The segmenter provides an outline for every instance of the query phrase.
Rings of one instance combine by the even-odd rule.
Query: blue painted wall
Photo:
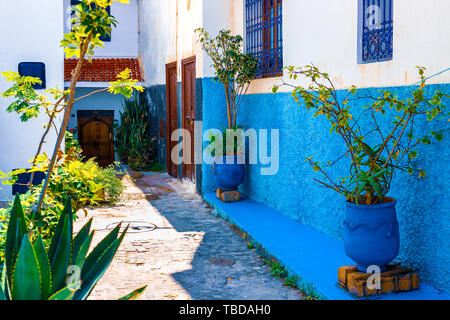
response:
[[[329,134],[330,126],[324,117],[313,118],[313,113],[297,105],[289,93],[247,95],[238,122],[247,128],[280,130],[280,168],[278,174],[271,176],[260,176],[260,165],[248,165],[246,182],[242,187],[242,191],[248,196],[267,205],[300,222],[311,226],[338,239],[342,239],[344,212],[344,199],[333,191],[323,188],[311,179],[318,176],[305,161],[306,157],[313,156],[318,160],[325,162],[339,158],[345,151],[339,136]],[[415,177],[400,173],[395,177],[390,195],[398,200],[397,210],[400,225],[401,247],[398,261],[411,265],[419,271],[422,280],[450,293],[450,205],[448,197],[448,191],[450,187],[450,174],[448,169],[450,156],[449,124],[444,122],[434,128],[428,122],[418,124],[419,128],[435,129],[446,128],[444,142],[418,148],[419,154],[417,166],[427,171],[427,178],[420,181]],[[224,88],[210,79],[203,79],[203,131],[226,124]],[[203,177],[202,188],[204,192],[214,191],[215,187],[211,166],[203,163]],[[348,163],[345,159],[335,164],[332,174],[347,175]],[[395,87],[390,89],[402,96],[411,91],[411,87]],[[379,89],[360,89],[360,95],[372,94],[376,95]],[[450,84],[429,86],[450,93]],[[389,128],[390,119],[386,119],[379,124],[385,129]],[[367,103],[362,99],[353,104],[361,109]],[[342,90],[339,95],[344,96],[347,92]]]

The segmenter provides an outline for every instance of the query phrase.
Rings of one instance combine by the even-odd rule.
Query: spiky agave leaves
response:
[[[73,213],[70,199],[66,203],[65,208],[60,218],[49,248],[47,252],[40,236],[32,243],[28,234],[24,215],[19,196],[16,196],[10,215],[10,221],[8,226],[5,253],[5,265],[2,271],[0,286],[0,300],[79,300],[86,299],[109,266],[127,231],[127,226],[119,237],[120,224],[113,230],[87,255],[93,236],[90,230],[92,219],[72,239],[73,229]],[[68,269],[80,269],[78,278],[73,279],[68,286]],[[129,299],[137,297],[146,288],[141,288],[128,295]]]

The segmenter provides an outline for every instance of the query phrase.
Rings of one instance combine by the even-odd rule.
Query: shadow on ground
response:
[[[192,268],[184,271],[172,273],[172,278],[180,284],[188,293],[192,299],[220,299],[233,300],[237,299],[266,300],[302,299],[302,295],[298,291],[283,286],[283,281],[271,276],[262,260],[254,250],[247,247],[247,242],[235,232],[229,224],[216,216],[214,211],[206,206],[201,197],[196,194],[194,184],[173,179],[166,174],[136,175],[135,185],[140,188],[145,196],[151,204],[170,224],[177,232],[196,241],[190,242],[196,247],[191,262]],[[183,251],[174,254],[183,254]]]

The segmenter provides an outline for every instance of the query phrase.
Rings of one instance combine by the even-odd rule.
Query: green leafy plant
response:
[[[212,157],[228,156],[237,155],[243,155],[245,151],[244,146],[245,136],[244,131],[242,126],[236,126],[231,129],[227,129],[222,126],[222,131],[218,132],[209,131],[208,139],[206,142],[206,152],[210,153]]]
[[[76,152],[78,157],[80,160],[82,156],[81,154],[82,150],[80,144],[78,140],[75,136],[78,130],[74,129],[69,129],[71,130],[66,130],[65,135],[65,152],[66,154],[70,153],[73,148]]]
[[[35,214],[33,210],[39,199],[42,185],[34,186],[29,189],[21,198],[21,202],[29,227],[35,232],[41,235],[45,245],[48,246],[64,207],[66,198],[72,198],[72,206],[75,211],[73,218],[77,218],[76,213],[88,206],[96,206],[104,203],[113,204],[117,202],[123,191],[123,186],[117,175],[124,173],[116,169],[116,165],[112,165],[106,168],[101,168],[93,158],[83,163],[79,157],[80,151],[75,148],[71,148],[68,154],[61,153],[50,181],[48,191],[45,196],[44,201],[39,214]],[[36,165],[32,171],[46,171],[49,161],[45,153],[37,158]],[[0,229],[0,249],[4,247],[6,234]],[[12,204],[8,209],[1,209],[6,217],[12,208]],[[16,176],[12,175],[9,179],[10,184],[14,183]],[[2,258],[0,255],[0,263]]]
[[[425,68],[418,67],[420,78],[420,85],[416,86],[408,98],[402,99],[396,94],[388,90],[380,90],[380,96],[360,96],[355,85],[350,89],[345,97],[341,99],[332,81],[327,73],[320,72],[316,66],[307,66],[303,68],[289,67],[285,68],[290,79],[295,80],[301,76],[310,82],[309,86],[301,86],[291,85],[282,80],[273,86],[273,93],[277,92],[280,86],[290,86],[294,88],[292,95],[297,102],[308,110],[315,111],[314,117],[323,116],[331,123],[330,133],[336,133],[341,137],[346,149],[345,154],[339,159],[334,162],[330,161],[325,165],[315,161],[310,157],[306,159],[316,172],[320,172],[324,176],[324,180],[313,179],[321,184],[345,196],[349,202],[371,205],[390,201],[387,197],[394,174],[398,171],[418,174],[418,178],[423,178],[427,175],[423,169],[414,167],[414,161],[418,156],[418,145],[429,145],[433,140],[440,142],[443,138],[442,132],[435,130],[425,134],[417,128],[417,124],[423,119],[432,121],[438,118],[445,119],[449,115],[443,102],[443,97],[450,97],[439,90],[432,92],[427,91],[425,72]],[[325,170],[346,156],[350,159],[350,175],[335,179],[331,178]],[[351,101],[363,99],[370,102],[364,107],[362,112],[354,113]],[[360,122],[362,117],[372,122],[369,126],[363,126]],[[391,123],[390,127],[385,132],[378,123]]]
[[[247,92],[251,81],[255,77],[257,66],[257,59],[251,55],[243,53],[243,38],[239,35],[232,35],[230,30],[221,30],[217,36],[213,37],[206,31],[202,27],[195,30],[198,35],[200,43],[203,49],[213,62],[212,66],[216,74],[213,81],[218,81],[224,85],[226,97],[226,108],[229,132],[224,129],[224,131],[221,137],[210,137],[210,144],[215,145],[213,153],[218,155],[218,150],[223,147],[217,145],[219,139],[225,143],[228,133],[230,139],[235,139],[235,144],[243,145],[243,137],[234,135],[239,128],[237,124],[237,120],[239,109]],[[234,149],[226,148],[226,143],[222,144],[224,149],[223,155],[235,155],[239,151],[236,146]]]
[[[271,275],[280,278],[286,278],[288,274],[286,268],[281,264],[278,261],[274,260],[265,259],[264,262],[264,264],[268,266],[270,270]]]
[[[55,128],[58,137],[48,167],[48,173],[44,182],[35,211],[37,215],[44,202],[46,193],[52,178],[52,174],[60,152],[60,147],[65,135],[74,103],[98,92],[107,91],[113,94],[120,94],[127,98],[131,98],[135,91],[143,92],[144,88],[138,85],[138,81],[130,78],[131,72],[128,68],[118,74],[116,81],[111,82],[107,88],[100,89],[81,97],[75,98],[75,90],[85,60],[91,60],[94,55],[94,50],[99,47],[104,47],[100,38],[111,34],[112,28],[117,25],[117,20],[106,10],[115,1],[128,4],[130,0],[81,0],[79,4],[73,7],[72,30],[66,34],[60,44],[64,48],[65,58],[78,57],[76,68],[72,72],[70,84],[68,90],[51,89],[44,91],[50,96],[39,94],[31,85],[41,83],[40,79],[20,76],[17,72],[5,72],[1,74],[11,83],[11,88],[2,93],[1,97],[14,99],[7,109],[8,112],[15,112],[20,115],[21,121],[27,121],[38,116],[43,109],[50,120],[44,125],[44,132],[42,136],[32,163],[34,168],[36,161],[41,154],[42,148],[51,127]],[[56,116],[63,111],[62,123],[58,131],[55,122]]]
[[[148,100],[144,95],[137,95],[132,99],[127,99],[122,104],[123,110],[120,114],[120,125],[116,126],[115,131],[115,143],[120,159],[127,164],[133,169],[137,170],[148,169],[155,161],[155,155],[154,138],[151,137],[150,126],[151,117]]]
[[[87,298],[99,280],[106,271],[115,255],[127,231],[128,227],[119,235],[121,224],[114,229],[88,254],[94,234],[90,231],[92,219],[73,238],[73,213],[70,200],[67,201],[48,250],[44,246],[41,236],[37,235],[33,242],[32,236],[29,232],[19,196],[16,196],[10,215],[7,233],[5,252],[5,262],[2,268],[2,275],[0,287],[0,300],[83,300]],[[134,299],[146,289],[143,287],[128,295],[123,299]]]

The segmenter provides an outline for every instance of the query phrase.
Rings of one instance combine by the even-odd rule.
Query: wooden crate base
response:
[[[224,191],[220,189],[217,189],[216,194],[218,199],[224,202],[237,202],[241,200],[241,193],[238,191]]]
[[[363,273],[357,270],[355,266],[344,266],[339,268],[338,273],[338,285],[343,288],[356,297],[360,298],[383,294],[393,292],[397,293],[415,290],[419,289],[420,282],[418,274],[414,273],[413,269],[404,266],[398,265],[390,265],[386,271],[381,273],[381,289],[368,289],[367,282],[368,278],[374,274]]]

